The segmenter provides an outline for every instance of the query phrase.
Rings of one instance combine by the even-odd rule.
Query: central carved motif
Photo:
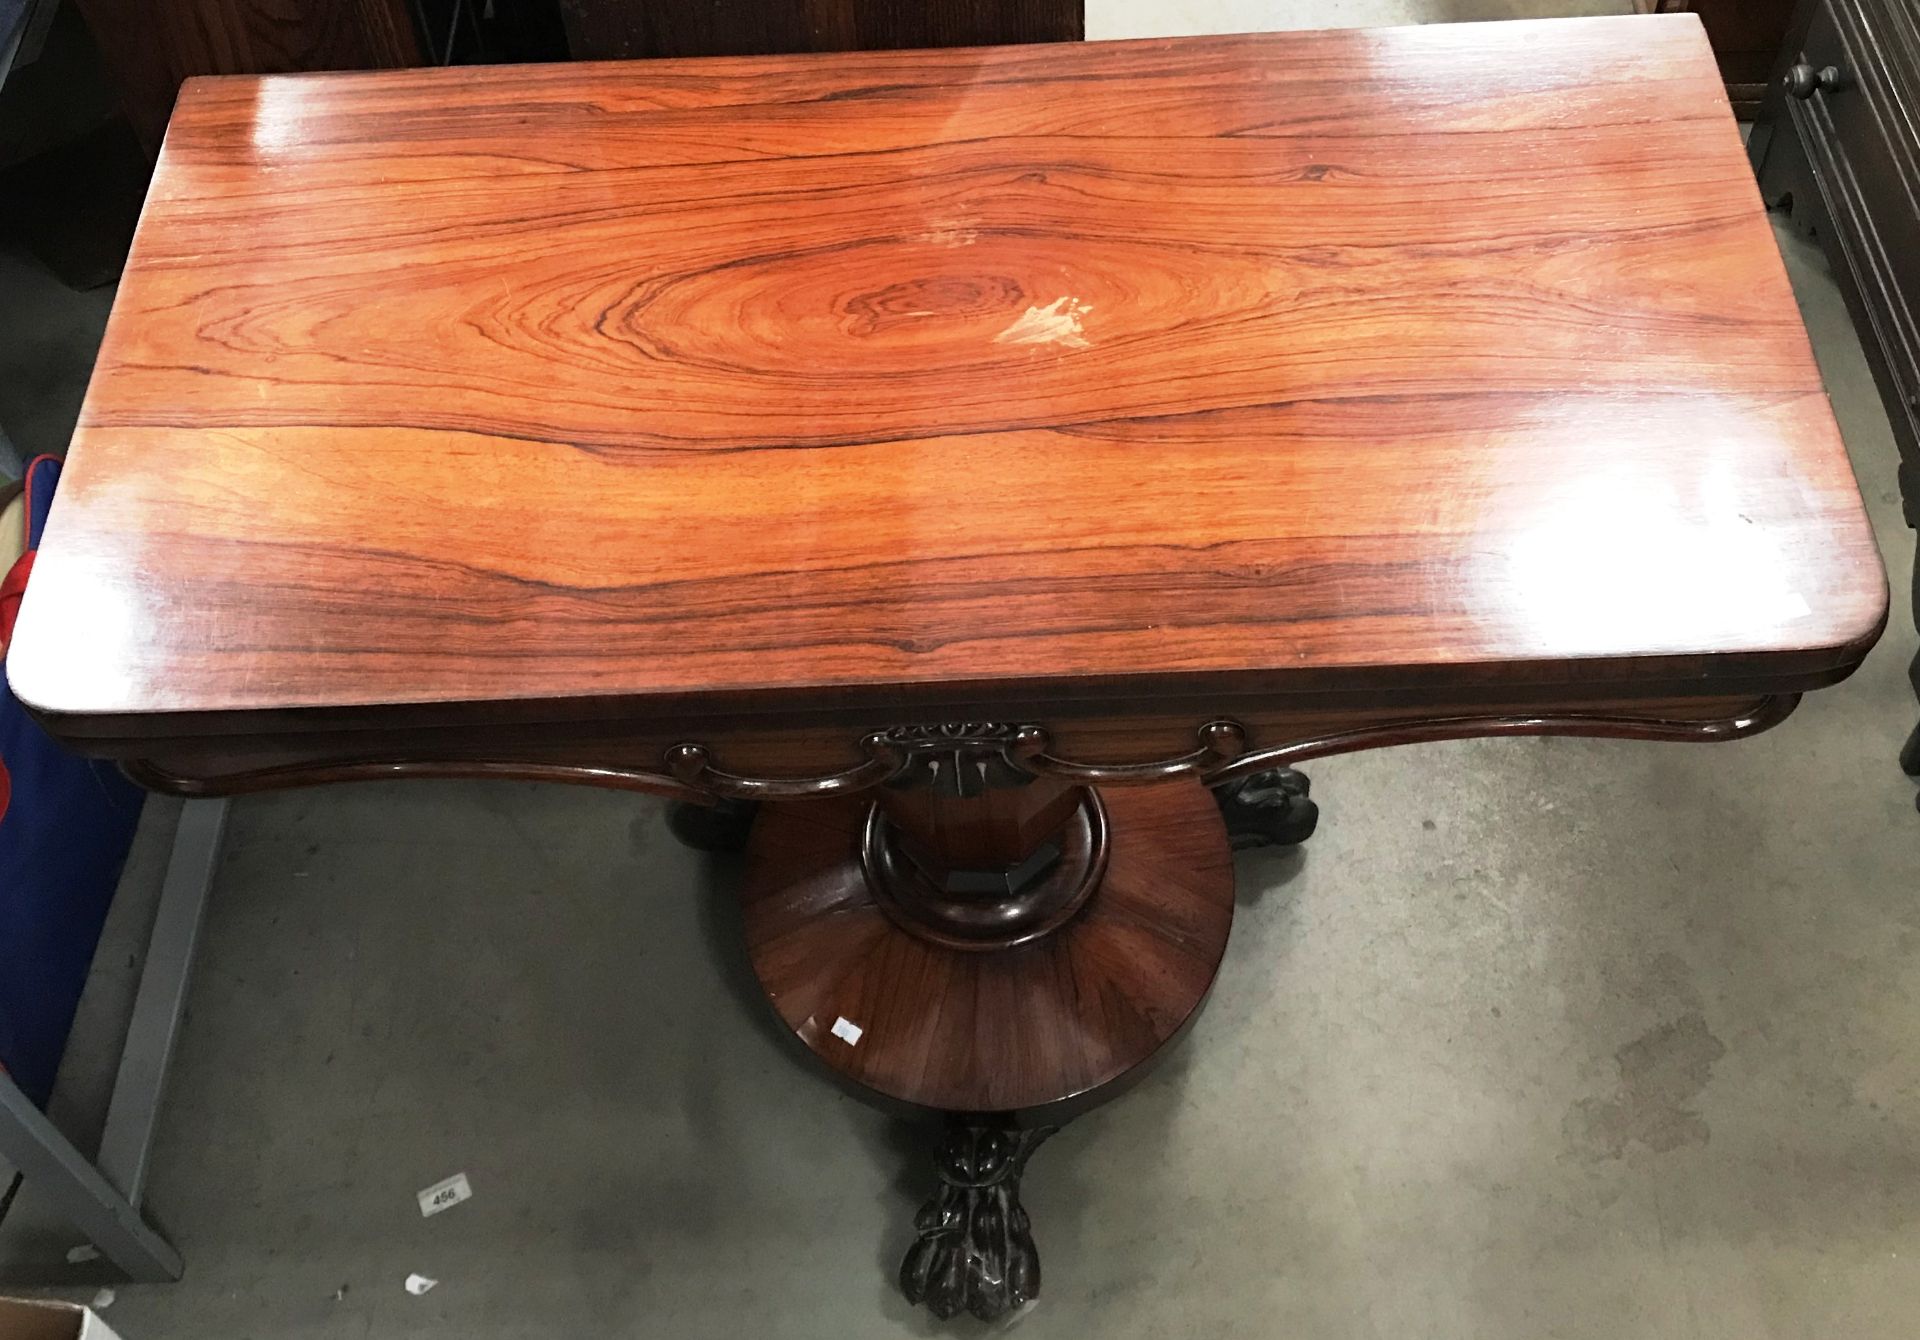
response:
[[[1185,755],[1143,763],[1085,764],[1051,755],[1049,733],[1039,725],[985,722],[898,726],[871,733],[860,742],[868,760],[842,772],[814,778],[750,778],[717,769],[705,747],[687,742],[666,751],[668,771],[680,782],[722,797],[751,800],[820,798],[885,785],[934,788],[955,797],[976,796],[989,787],[1021,785],[1035,777],[1049,777],[1093,786],[1154,782],[1199,775],[1240,756],[1246,748],[1246,731],[1236,722],[1217,719],[1198,728],[1198,747]]]
[[[881,749],[898,752],[902,764],[886,784],[897,787],[928,787],[940,793],[958,797],[976,796],[987,788],[1023,785],[1038,776],[1024,761],[1044,751],[1048,736],[1040,727],[1001,723],[953,723],[894,727],[868,739],[870,747],[876,738]]]

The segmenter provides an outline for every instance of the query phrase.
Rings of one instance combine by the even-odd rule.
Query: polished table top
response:
[[[1885,577],[1709,48],[1691,15],[884,54],[193,80],[182,94],[100,356],[10,662],[14,686],[70,736],[167,736],[267,712],[365,723],[407,705],[509,714],[912,701],[915,693],[989,705],[1002,696],[1532,685],[1688,691],[1726,677],[1768,691],[1828,683],[1858,662],[1886,616]]]

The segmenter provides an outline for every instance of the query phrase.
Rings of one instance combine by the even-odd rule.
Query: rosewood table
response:
[[[1558,733],[1711,742],[1757,733],[1859,664],[1886,617],[1886,581],[1708,46],[1691,15],[915,53],[194,80],[179,102],[100,356],[12,652],[13,685],[51,730],[160,789],[194,795],[389,777],[523,777],[625,788],[681,802],[679,831],[709,846],[743,840],[746,948],[773,1009],[826,1067],[879,1101],[950,1116],[902,1285],[940,1313],[995,1314],[1036,1294],[1039,1265],[1016,1186],[1045,1131],[1134,1076],[1192,1020],[1220,963],[1234,909],[1230,841],[1299,840],[1314,817],[1292,764],[1345,750],[1453,737]]]

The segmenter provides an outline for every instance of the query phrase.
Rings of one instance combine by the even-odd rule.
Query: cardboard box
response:
[[[29,1300],[0,1297],[0,1340],[119,1340],[118,1336],[92,1309],[79,1304],[48,1300]]]

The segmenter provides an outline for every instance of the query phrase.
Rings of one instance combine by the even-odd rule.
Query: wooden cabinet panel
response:
[[[157,154],[178,90],[186,78],[206,74],[254,74],[406,67],[422,63],[416,37],[404,0],[176,0],[157,6],[134,0],[78,0],[118,90],[125,111],[148,154]]]
[[[1658,12],[1697,12],[1707,30],[1737,115],[1749,120],[1756,113],[1772,64],[1785,38],[1794,7],[1794,0],[1657,0]]]
[[[1873,369],[1901,456],[1899,479],[1907,522],[1920,526],[1920,220],[1912,204],[1920,190],[1920,11],[1908,0],[1809,0],[1800,9],[1748,145],[1765,200],[1786,212],[1796,226],[1823,241]],[[1909,773],[1920,777],[1920,727],[1914,728],[1900,759]],[[1909,668],[1915,691],[1920,695],[1920,655]],[[1913,588],[1914,612],[1920,617],[1920,575]]]
[[[1084,0],[720,0],[694,5],[681,0],[561,0],[571,53],[577,59],[763,54],[940,47],[1079,40],[1084,34]]]

